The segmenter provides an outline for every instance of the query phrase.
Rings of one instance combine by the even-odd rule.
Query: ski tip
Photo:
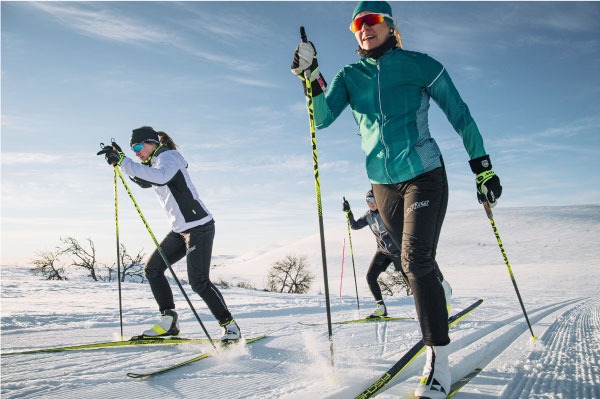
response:
[[[140,374],[136,373],[128,372],[126,375],[131,378],[141,378],[146,376],[144,374]]]

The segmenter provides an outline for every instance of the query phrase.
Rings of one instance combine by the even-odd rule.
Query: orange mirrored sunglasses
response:
[[[363,24],[367,24],[368,26],[372,26],[384,22],[385,17],[392,19],[392,16],[388,14],[372,13],[370,14],[366,14],[356,18],[353,20],[349,27],[352,32],[356,32],[362,29]]]

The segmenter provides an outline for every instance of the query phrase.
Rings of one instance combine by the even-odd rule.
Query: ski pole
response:
[[[117,261],[118,290],[119,306],[120,332],[120,339],[123,340],[123,328],[122,305],[122,300],[121,277],[121,264],[120,241],[119,234],[118,211],[118,184],[116,167],[115,166],[114,179],[114,190],[115,212],[116,243]]]
[[[354,274],[355,288],[356,292],[357,306],[358,310],[360,310],[359,298],[358,294],[357,283],[355,267],[355,263],[354,259],[352,243],[351,236],[351,226],[348,212],[346,212],[347,226],[348,226],[349,246],[351,255],[352,263]],[[343,197],[344,202],[346,201],[345,197]]]
[[[328,334],[330,346],[330,358],[332,366],[334,366],[333,335],[332,330],[331,315],[329,293],[327,268],[325,242],[323,222],[319,172],[318,169],[318,156],[315,124],[314,119],[314,109],[310,74],[310,70],[304,71],[304,82],[306,89],[307,102],[308,108],[313,160],[316,196],[320,237],[324,283],[324,287],[326,303],[326,307],[328,330]],[[304,27],[300,26],[301,41],[307,43],[307,38]]]
[[[204,332],[214,349],[217,349],[204,325],[175,273],[172,267],[149,225],[127,184],[121,172],[116,165],[114,168],[125,188],[143,222],[156,246],[157,250],[161,256],[166,265],[180,289],[187,302]],[[102,143],[100,147],[105,147]]]
[[[538,337],[535,336],[525,308],[513,273],[505,250],[493,217],[493,214],[488,202],[483,200],[483,206],[488,218],[489,219],[496,238],[502,255],[514,288],[521,307],[526,321],[532,336],[532,340],[536,341]]]
[[[343,277],[344,271],[345,251],[345,239],[344,237],[342,252],[341,272],[340,277],[340,284],[339,297],[342,298]]]

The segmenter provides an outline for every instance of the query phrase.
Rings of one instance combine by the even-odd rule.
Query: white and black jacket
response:
[[[165,147],[159,147],[152,156],[150,167],[137,163],[126,157],[122,160],[121,170],[132,178],[143,187],[152,186],[163,208],[166,212],[173,231],[179,233],[194,227],[205,224],[213,220],[212,215],[199,198],[197,191],[187,171],[187,163],[181,154],[176,150],[169,149]]]

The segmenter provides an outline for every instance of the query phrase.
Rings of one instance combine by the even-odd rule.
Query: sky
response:
[[[170,134],[186,158],[193,181],[217,223],[213,255],[238,255],[319,233],[309,125],[300,79],[291,74],[289,68],[302,25],[318,50],[320,70],[328,81],[344,66],[357,60],[357,43],[348,28],[354,2],[1,2],[1,263],[27,265],[41,252],[54,249],[64,237],[94,241],[100,262],[115,263],[116,229],[113,171],[95,152],[112,138],[126,148],[133,128],[147,125]],[[427,53],[445,65],[483,134],[485,146],[504,188],[498,207],[600,204],[600,179],[595,166],[600,148],[600,83],[600,2],[392,2],[392,9],[407,50]],[[363,195],[369,188],[360,141],[349,109],[330,127],[317,133],[319,167],[325,229],[347,223],[340,206],[345,195],[357,214],[367,210]],[[430,130],[442,150],[449,175],[449,211],[478,208],[474,182],[463,143],[434,103],[430,112]],[[119,237],[130,253],[149,252],[155,247],[123,187],[118,187]],[[153,193],[130,184],[130,190],[159,241],[169,230],[168,222]]]

